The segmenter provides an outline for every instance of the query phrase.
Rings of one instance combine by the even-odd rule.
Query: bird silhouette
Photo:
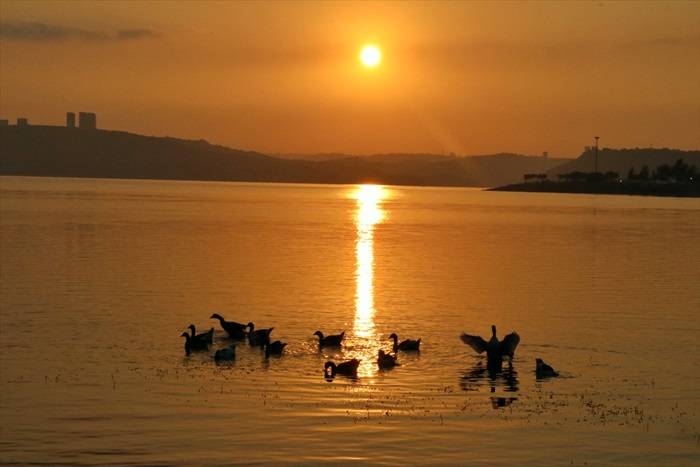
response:
[[[460,337],[463,342],[480,354],[485,351],[487,354],[487,361],[489,365],[501,366],[503,357],[507,356],[512,360],[513,357],[520,340],[519,336],[516,332],[506,335],[502,341],[499,341],[496,335],[496,326],[492,324],[492,336],[490,340],[486,341],[480,337],[463,333]]]
[[[536,378],[540,379],[543,378],[555,377],[558,376],[558,372],[555,371],[551,366],[547,364],[540,358],[536,358]]]
[[[314,333],[315,336],[318,336],[319,340],[319,347],[340,347],[344,338],[345,331],[337,335],[332,335],[326,336],[319,330]]]
[[[420,349],[421,339],[413,340],[407,339],[399,343],[398,341],[398,337],[396,333],[392,333],[388,338],[393,340],[393,351],[396,352],[399,350],[406,351],[419,351]]]
[[[326,377],[333,377],[337,374],[341,374],[347,376],[357,376],[357,371],[361,360],[355,359],[343,362],[336,365],[333,361],[327,361],[324,366],[324,373]]]

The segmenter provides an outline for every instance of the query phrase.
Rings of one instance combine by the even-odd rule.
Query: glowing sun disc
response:
[[[378,66],[381,61],[382,55],[380,50],[377,46],[371,45],[366,45],[361,49],[359,56],[361,62],[365,67],[369,68],[373,68]]]

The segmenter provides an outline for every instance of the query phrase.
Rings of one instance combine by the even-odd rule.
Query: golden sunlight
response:
[[[373,281],[374,257],[373,253],[374,247],[373,241],[374,227],[384,219],[384,212],[380,206],[381,201],[386,198],[387,192],[382,186],[374,185],[360,185],[353,195],[357,202],[357,208],[355,216],[357,230],[356,253],[356,306],[354,328],[355,336],[375,342],[374,307]],[[378,348],[370,346],[362,357],[362,364],[359,370],[361,375],[368,376],[376,370],[374,362]]]
[[[365,67],[370,68],[375,68],[380,64],[382,57],[381,50],[377,46],[369,44],[364,46],[360,51],[359,58],[361,62]]]
[[[373,240],[374,226],[383,219],[384,214],[379,205],[384,195],[384,190],[381,186],[373,185],[361,185],[355,194],[357,202],[356,222],[357,228],[356,257],[356,301],[355,332],[358,337],[370,337],[374,330],[373,269],[374,265],[373,248]]]

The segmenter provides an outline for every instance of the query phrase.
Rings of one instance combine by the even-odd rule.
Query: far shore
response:
[[[570,181],[538,181],[513,184],[487,189],[489,191],[536,192],[567,193],[594,194],[632,195],[643,196],[696,197],[700,197],[700,183],[671,183],[618,181],[602,182]]]

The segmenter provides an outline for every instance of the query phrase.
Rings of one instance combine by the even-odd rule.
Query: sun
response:
[[[382,59],[382,55],[381,51],[377,46],[369,44],[364,46],[361,50],[359,54],[359,58],[361,62],[365,67],[370,68],[375,68],[380,64]]]

